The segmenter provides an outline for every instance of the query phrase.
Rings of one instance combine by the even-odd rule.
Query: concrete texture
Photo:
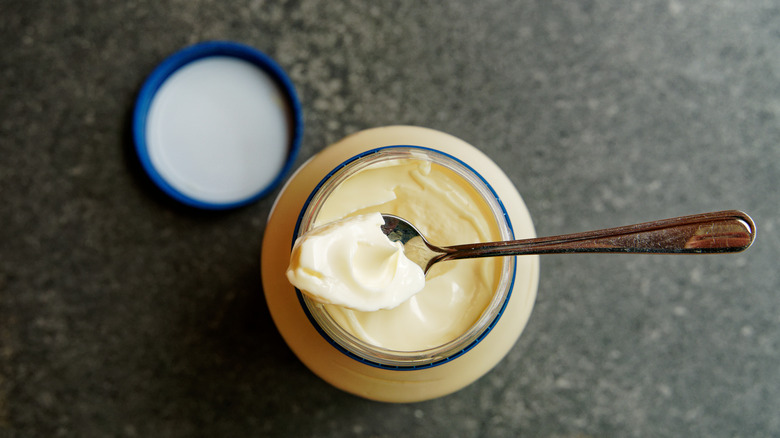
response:
[[[384,2],[266,1],[0,1],[0,436],[148,437],[242,436],[381,437],[403,436],[516,437],[651,436],[780,437],[780,298],[778,217],[780,168],[780,9],[774,1],[653,0]],[[392,124],[415,124],[445,131],[476,145],[502,166],[524,196],[541,236],[721,209],[742,209],[752,214],[760,229],[756,244],[746,253],[722,256],[544,256],[536,309],[520,342],[492,372],[456,395],[412,405],[388,405],[362,400],[329,387],[297,362],[276,331],[263,301],[258,259],[264,224],[274,196],[229,213],[205,213],[178,206],[159,193],[141,172],[130,147],[129,122],[134,98],[145,76],[167,55],[187,45],[212,38],[245,42],[273,56],[290,74],[304,103],[305,133],[297,165],[337,139],[361,129]]]

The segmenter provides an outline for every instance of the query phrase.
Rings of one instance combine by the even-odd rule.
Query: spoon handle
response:
[[[739,252],[748,248],[754,240],[756,231],[754,222],[745,212],[729,210],[673,218],[600,230],[555,236],[509,241],[458,245],[441,248],[446,252],[438,257],[438,261],[467,258],[535,254],[575,253],[641,253],[676,254]]]

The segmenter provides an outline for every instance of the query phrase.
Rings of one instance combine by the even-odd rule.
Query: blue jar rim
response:
[[[511,276],[507,285],[506,296],[492,321],[486,327],[474,340],[464,347],[442,358],[429,362],[418,364],[404,365],[385,363],[367,358],[347,349],[330,336],[321,326],[310,310],[303,293],[297,287],[295,290],[299,303],[307,318],[320,335],[330,344],[344,355],[359,362],[376,368],[401,371],[421,370],[445,364],[463,355],[478,345],[493,329],[499,321],[505,310],[512,295],[516,278],[516,266],[515,257],[512,257]],[[316,195],[325,183],[338,172],[342,169],[358,160],[374,154],[393,149],[405,148],[431,152],[453,160],[468,170],[482,182],[492,195],[496,202],[504,219],[511,238],[514,239],[514,230],[508,213],[496,191],[484,177],[475,169],[453,155],[433,148],[410,145],[391,145],[371,149],[355,155],[338,165],[322,178],[309,195],[303,205],[297,219],[293,232],[292,246],[300,232],[305,213]]]

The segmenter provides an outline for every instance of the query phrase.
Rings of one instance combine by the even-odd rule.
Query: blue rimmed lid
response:
[[[280,183],[293,164],[299,150],[303,127],[301,106],[293,85],[286,73],[274,60],[254,48],[234,42],[213,41],[196,44],[173,54],[162,62],[145,81],[138,96],[133,116],[133,134],[137,153],[142,165],[152,180],[166,193],[177,200],[191,206],[208,209],[225,209],[248,204],[269,193]]]

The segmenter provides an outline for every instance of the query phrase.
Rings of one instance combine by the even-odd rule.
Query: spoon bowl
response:
[[[390,241],[402,243],[405,256],[421,267],[426,274],[432,265],[441,261],[470,258],[540,254],[571,253],[623,253],[692,254],[732,253],[746,250],[754,242],[756,230],[753,220],[746,213],[735,210],[728,210],[666,219],[593,231],[538,238],[457,245],[440,247],[432,244],[408,221],[395,215],[383,214],[384,224],[380,227]]]

